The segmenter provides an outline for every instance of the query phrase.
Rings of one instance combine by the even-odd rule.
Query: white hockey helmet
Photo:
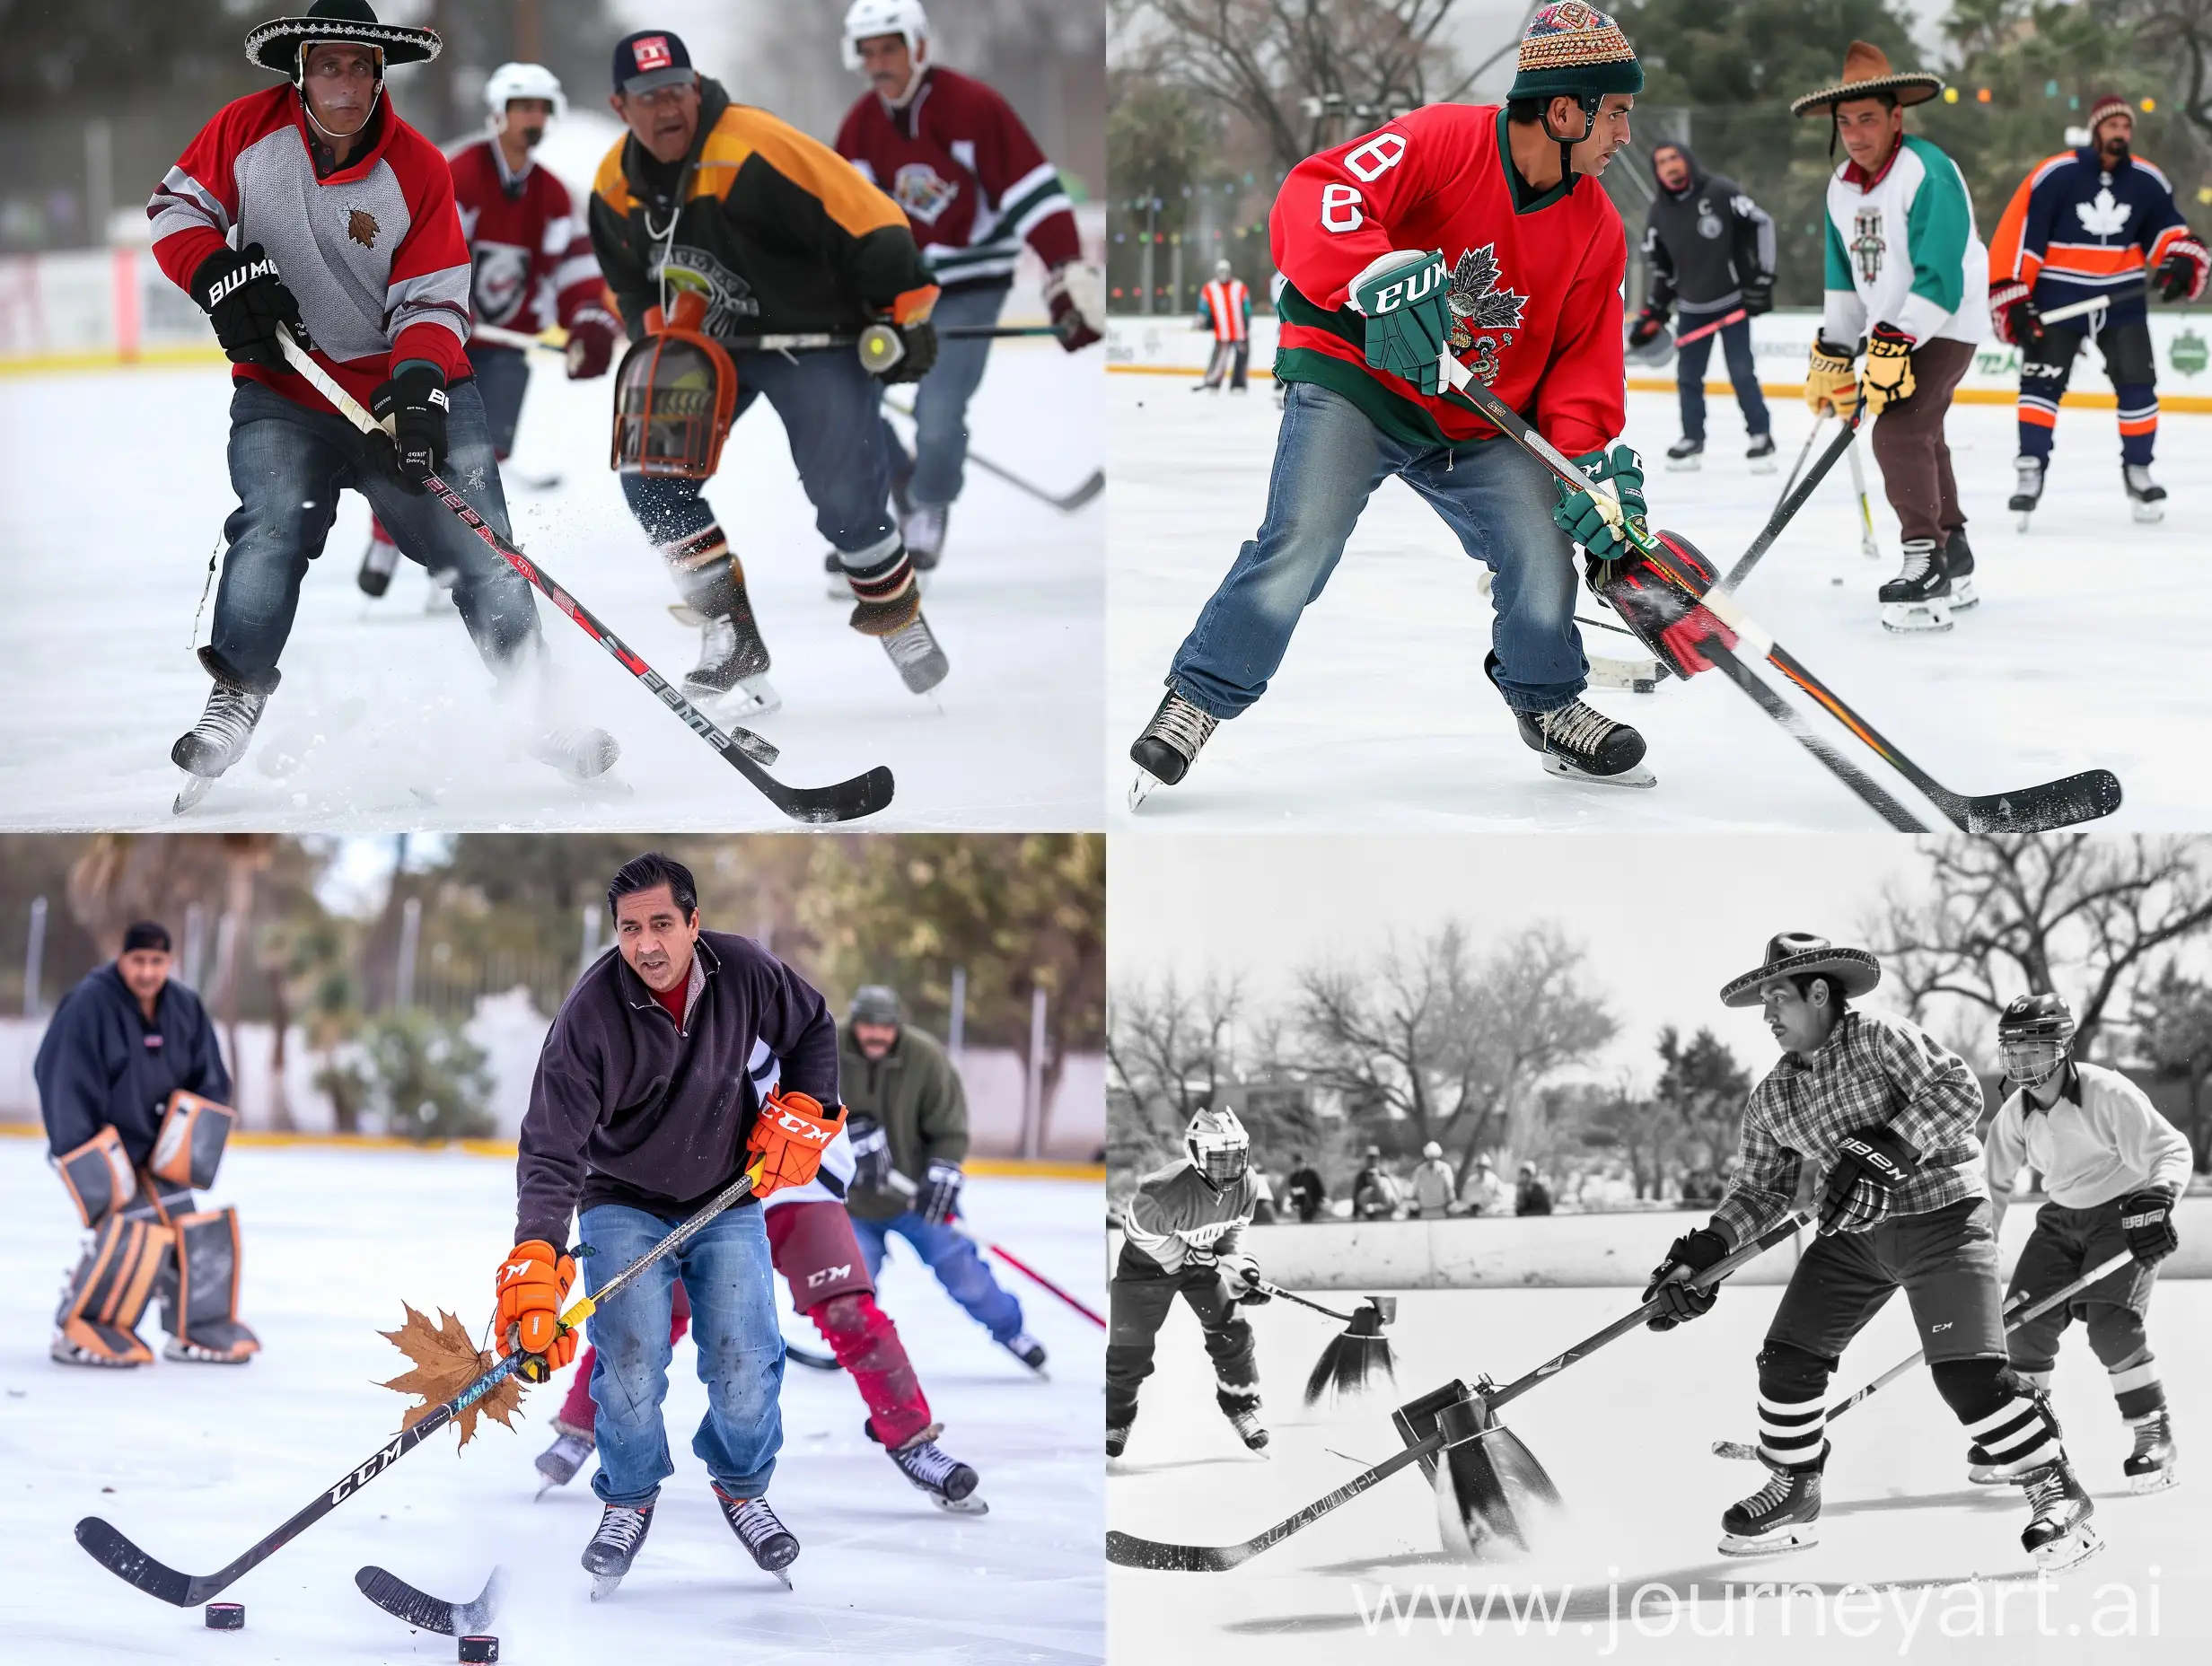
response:
[[[849,71],[858,73],[862,67],[858,48],[860,40],[895,34],[903,37],[917,70],[926,63],[929,25],[921,0],[855,0],[844,16],[842,43],[843,65]]]
[[[1422,1154],[1426,1160],[1440,1160],[1443,1156],[1443,1149],[1440,1143],[1432,1140],[1425,1144]]]
[[[504,130],[509,101],[515,99],[540,99],[551,102],[553,120],[566,117],[566,100],[557,77],[547,67],[534,63],[509,62],[494,70],[485,82],[483,94],[487,111],[487,125],[495,136]]]
[[[1224,257],[1217,259],[1215,264],[1214,272],[1216,280],[1226,281],[1233,276],[1233,267],[1232,262]]]
[[[1185,1146],[1192,1162],[1207,1183],[1217,1188],[1231,1184],[1245,1173],[1250,1159],[1250,1137],[1238,1118],[1232,1109],[1207,1108],[1195,1113],[1186,1129]]]

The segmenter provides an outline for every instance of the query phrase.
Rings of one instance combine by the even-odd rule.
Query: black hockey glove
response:
[[[1685,1281],[1717,1264],[1728,1255],[1728,1243],[1720,1233],[1707,1226],[1676,1238],[1661,1264],[1654,1270],[1642,1299],[1647,1302],[1659,1296],[1666,1305],[1646,1322],[1648,1329],[1663,1332],[1708,1312],[1718,1296],[1717,1286],[1698,1290]],[[1683,1268],[1683,1278],[1670,1276]]]
[[[1862,1231],[1888,1217],[1895,1192],[1919,1167],[1920,1153],[1887,1126],[1875,1126],[1845,1136],[1839,1144],[1837,1159],[1827,1178],[1818,1218],[1819,1235]]]
[[[2121,1198],[2119,1215],[2128,1249],[2140,1265],[2153,1266],[2177,1249],[2179,1241],[2172,1222],[2173,1197],[2164,1188],[2146,1188]]]
[[[875,1117],[865,1113],[852,1112],[847,1117],[847,1132],[856,1161],[856,1184],[859,1188],[880,1191],[891,1188],[892,1161],[886,1134]]]
[[[925,320],[912,324],[894,327],[903,350],[896,363],[878,374],[885,384],[918,382],[935,364],[938,355],[938,340],[934,323]]]
[[[943,1225],[956,1214],[959,1196],[965,1177],[959,1163],[942,1159],[933,1159],[928,1165],[924,1182],[914,1205],[926,1223],[933,1226]]]
[[[1646,304],[1639,312],[1631,324],[1628,337],[1628,346],[1631,348],[1639,348],[1656,339],[1665,327],[1667,320],[1666,309]]]
[[[450,407],[443,373],[426,362],[408,361],[392,378],[379,386],[372,396],[371,413],[382,429],[371,438],[384,470],[408,492],[421,494],[428,478],[443,468],[448,452],[447,417]]]
[[[1747,280],[1742,285],[1742,302],[1747,316],[1754,318],[1772,311],[1774,279],[1770,275],[1760,275]]]
[[[237,250],[224,248],[205,259],[193,275],[189,289],[194,300],[208,313],[219,343],[231,361],[281,371],[288,368],[277,341],[279,325],[289,326],[305,346],[307,341],[296,299],[280,279],[276,264],[257,241]]]

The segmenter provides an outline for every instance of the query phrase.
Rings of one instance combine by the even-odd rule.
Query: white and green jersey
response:
[[[1828,182],[1823,339],[1848,348],[1877,324],[1891,323],[1918,342],[1935,338],[1979,343],[1987,334],[1988,253],[1976,231],[1971,197],[1957,164],[1927,138],[1908,135],[1880,175],[1868,181],[1854,162],[1840,167]]]

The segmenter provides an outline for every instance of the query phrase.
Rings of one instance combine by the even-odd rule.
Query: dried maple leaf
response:
[[[494,1355],[478,1350],[454,1314],[440,1310],[438,1326],[403,1302],[406,1320],[397,1330],[379,1331],[413,1362],[415,1368],[380,1385],[419,1399],[420,1402],[403,1415],[402,1428],[406,1430],[496,1365]],[[488,1416],[508,1427],[522,1401],[522,1384],[512,1374],[489,1393],[459,1414],[459,1445],[465,1446],[475,1434],[479,1416]]]

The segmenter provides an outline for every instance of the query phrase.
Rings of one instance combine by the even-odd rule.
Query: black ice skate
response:
[[[2122,1467],[2131,1493],[2145,1494],[2164,1490],[2178,1484],[2177,1454],[2172,1435],[2169,1412],[2164,1407],[2128,1421],[2134,1433],[2134,1447]]]
[[[2016,480],[2014,492],[2008,501],[2007,509],[2018,516],[2017,530],[2024,533],[2028,529],[2029,518],[2037,507],[2043,490],[2047,463],[2046,460],[2022,454],[2015,458]]]
[[[1944,545],[1944,565],[1952,588],[1951,609],[1953,613],[1974,607],[1979,601],[1974,582],[1975,560],[1963,527],[1951,530]]]
[[[1704,449],[1704,441],[1683,436],[1669,448],[1666,453],[1666,467],[1671,471],[1696,471],[1701,468],[1701,458]],[[1772,449],[1770,441],[1769,450]]]
[[[2123,464],[2123,480],[2134,520],[2139,523],[2150,524],[2163,521],[2167,490],[2153,482],[2147,465]]]
[[[387,592],[400,558],[396,544],[388,538],[373,533],[370,544],[364,552],[357,575],[357,586],[370,599],[380,599]]]
[[[1757,474],[1769,474],[1778,471],[1777,448],[1770,433],[1751,436],[1746,454],[1751,472]]]
[[[1133,813],[1157,785],[1179,784],[1220,721],[1170,689],[1128,753],[1139,770],[1128,797]]]
[[[889,1457],[908,1480],[942,1509],[960,1513],[988,1514],[988,1504],[976,1492],[979,1479],[972,1467],[954,1460],[934,1443],[942,1425],[932,1424],[899,1447],[886,1449]],[[882,1444],[871,1422],[864,1422],[864,1431],[871,1441]]]
[[[777,709],[781,699],[767,679],[771,659],[742,587],[732,586],[730,612],[717,617],[698,616],[701,635],[699,660],[682,680],[685,697],[702,706],[713,706],[718,717],[734,719],[759,715]]]
[[[1656,778],[1642,762],[1646,749],[1641,734],[1629,725],[1615,722],[1577,698],[1560,707],[1542,714],[1514,713],[1523,741],[1542,755],[1543,768],[1565,779],[1625,787],[1652,787]]]
[[[1110,1459],[1120,1457],[1125,1451],[1130,1432],[1131,1425],[1128,1424],[1108,1425],[1106,1431],[1106,1456]]]
[[[243,757],[270,695],[280,681],[280,674],[272,671],[263,684],[250,684],[235,676],[209,645],[199,650],[198,658],[215,682],[198,722],[172,746],[172,761],[187,774],[172,808],[179,814],[198,803],[216,778]]]
[[[1043,1346],[1023,1330],[1002,1344],[1012,1355],[1041,1378],[1047,1378],[1047,1352]]]
[[[568,1486],[595,1451],[595,1435],[592,1430],[577,1428],[556,1417],[551,1424],[556,1437],[552,1444],[535,1460],[535,1468],[543,1478],[536,1496],[540,1499],[555,1487]]]
[[[744,1500],[731,1496],[717,1485],[712,1488],[725,1519],[758,1567],[775,1575],[788,1591],[793,1583],[784,1570],[797,1559],[801,1548],[797,1539],[775,1514],[764,1497]]]
[[[1224,1412],[1245,1446],[1254,1452],[1264,1451],[1269,1442],[1269,1433],[1261,1424],[1259,1415],[1259,1404],[1256,1400],[1223,1405]]]
[[[1721,1554],[1734,1556],[1765,1556],[1808,1547],[1819,1543],[1818,1521],[1821,1499],[1821,1473],[1829,1450],[1824,1444],[1820,1460],[1809,1465],[1774,1470],[1769,1482],[1758,1492],[1727,1509],[1723,1517],[1723,1536],[1717,1547]]]
[[[582,1556],[581,1564],[592,1576],[592,1600],[597,1601],[611,1594],[629,1569],[650,1529],[654,1505],[650,1503],[638,1508],[606,1504],[599,1527]]]
[[[1951,630],[1951,588],[1944,554],[1930,539],[1905,539],[1900,574],[1881,586],[1878,592],[1883,627],[1892,633],[1942,632]]]
[[[2054,1573],[2081,1563],[2102,1548],[2102,1541],[2091,1522],[2094,1505],[2062,1456],[2019,1477],[2032,1507],[2032,1519],[2022,1533],[2022,1543],[2042,1572]]]

